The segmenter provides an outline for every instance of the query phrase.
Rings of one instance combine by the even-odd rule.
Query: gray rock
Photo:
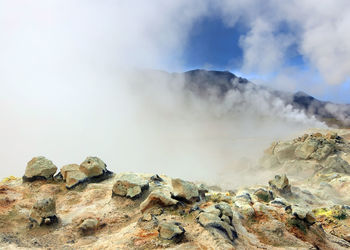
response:
[[[317,139],[310,137],[309,138],[305,140],[305,142],[301,144],[295,149],[295,153],[296,157],[300,158],[305,160],[310,158],[311,154],[315,152],[318,148],[320,143]]]
[[[291,188],[289,184],[289,181],[285,174],[281,175],[283,176],[277,175],[273,178],[275,179],[269,181],[269,183],[270,187],[281,194],[287,194],[291,193]]]
[[[79,170],[80,166],[77,164],[70,164],[63,166],[60,170],[61,176],[62,174],[62,179],[66,181],[67,175],[69,172],[77,171],[81,171]]]
[[[117,179],[112,189],[113,195],[116,195],[131,198],[137,198],[141,196],[143,192],[149,188],[149,181],[142,177],[136,174],[124,174]]]
[[[206,193],[207,193],[209,192],[209,188],[204,184],[200,184],[198,187],[198,192],[201,200],[205,199]]]
[[[97,228],[98,224],[98,220],[94,218],[86,218],[78,227],[79,231],[83,234],[85,235],[86,234],[93,233]]]
[[[103,175],[106,170],[106,165],[102,160],[97,157],[87,157],[84,162],[83,161],[80,165],[80,171],[84,173],[87,177],[93,177]]]
[[[292,211],[292,215],[296,217],[298,219],[303,220],[309,224],[313,224],[316,222],[316,218],[314,214],[309,209],[302,207],[294,205],[291,207]]]
[[[254,196],[260,201],[267,202],[271,201],[273,199],[273,195],[272,192],[270,192],[262,188],[257,189],[254,193]]]
[[[45,198],[39,200],[35,203],[30,211],[29,219],[30,221],[35,222],[39,225],[46,224],[51,224],[57,222],[56,211],[56,205],[55,201],[51,198]]]
[[[316,150],[315,152],[310,155],[310,157],[317,160],[317,161],[321,161],[325,159],[332,153],[335,151],[335,146],[331,144],[326,144]]]
[[[295,151],[297,147],[297,145],[293,143],[289,142],[285,142],[287,143],[279,143],[275,146],[274,150],[274,154],[277,158],[280,163],[285,162],[283,161],[294,159],[295,157]]]
[[[181,225],[180,223],[176,222],[164,222],[160,223],[158,231],[159,231],[159,237],[164,240],[168,240],[177,243],[179,242],[184,238],[185,230]]]
[[[150,208],[151,208],[157,205],[164,206],[170,206],[175,205],[179,202],[178,201],[172,198],[171,195],[170,190],[166,188],[162,187],[163,188],[158,188],[152,191],[144,201],[140,204],[140,208],[141,212],[144,212]]]
[[[237,233],[234,227],[225,221],[223,220],[218,216],[212,213],[203,212],[198,215],[197,220],[200,225],[208,229],[213,229],[218,230],[224,232],[227,237],[233,242],[236,237],[237,239]]]
[[[66,188],[70,189],[76,186],[81,183],[85,182],[87,180],[87,176],[82,172],[79,170],[73,170],[75,171],[70,171],[66,172],[66,179],[65,177],[66,184]]]
[[[340,156],[336,155],[331,155],[333,156],[329,156],[323,164],[323,168],[322,172],[327,173],[335,172],[336,173],[343,173],[350,174],[350,166],[347,161],[343,160]]]
[[[273,199],[275,200],[270,201],[270,204],[273,205],[284,207],[289,206],[289,203],[284,199],[279,197],[277,198]]]
[[[57,167],[49,160],[42,156],[38,156],[40,157],[35,157],[30,161],[27,164],[27,165],[24,176],[23,177],[23,181],[30,181],[28,182],[34,181],[40,179],[52,179],[57,170]]]
[[[236,200],[234,203],[237,209],[244,218],[251,218],[255,215],[255,211],[251,205],[249,201],[248,203],[246,200]]]
[[[177,198],[183,199],[188,202],[198,201],[199,199],[199,194],[198,189],[196,185],[190,182],[185,181],[180,179],[172,179],[173,195],[176,199]]]
[[[223,214],[222,213],[220,209],[215,207],[217,206],[214,204],[212,205],[207,207],[203,210],[204,212],[213,214],[219,217]]]
[[[222,216],[226,216],[230,218],[231,219],[233,218],[233,214],[232,209],[230,205],[224,202],[221,202],[217,204],[216,203],[215,208],[216,208],[220,210]]]
[[[244,190],[240,190],[242,191],[238,191],[235,197],[236,200],[243,200],[247,202],[251,202],[251,200],[252,200],[250,195],[249,192],[248,192]]]

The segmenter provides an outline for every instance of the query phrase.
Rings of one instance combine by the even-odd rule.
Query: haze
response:
[[[183,79],[167,79],[156,73],[147,77],[140,72],[145,69],[160,69],[172,72],[186,70],[183,52],[195,22],[211,15],[211,9],[230,27],[240,20],[247,25],[249,32],[242,36],[240,45],[244,55],[240,67],[229,70],[246,74],[275,74],[271,82],[282,89],[299,88],[302,84],[292,80],[294,71],[301,79],[320,78],[316,89],[327,90],[331,83],[340,91],[348,82],[350,71],[350,54],[348,27],[350,10],[348,1],[323,2],[313,1],[291,1],[289,8],[276,1],[267,1],[266,6],[274,6],[271,12],[261,7],[260,1],[220,1],[220,5],[210,1],[34,1],[0,0],[0,111],[1,115],[0,134],[1,177],[12,175],[21,176],[28,161],[34,156],[43,155],[50,159],[60,168],[65,164],[82,162],[87,155],[97,156],[104,160],[112,171],[122,171],[161,173],[193,180],[235,182],[256,181],[250,177],[242,178],[236,173],[247,169],[259,158],[259,154],[275,139],[290,137],[310,127],[325,127],[325,125],[283,105],[276,99],[272,106],[268,97],[263,94],[258,96],[231,94],[223,103],[210,99],[206,101],[193,97],[187,103],[182,90]],[[308,61],[310,69],[304,74],[298,68],[282,63],[288,56],[288,48],[292,45],[297,46],[300,54]],[[296,37],[278,35],[274,36],[276,27],[283,22],[290,24]],[[245,104],[231,114],[227,111],[238,99]],[[328,42],[319,43],[325,33]],[[279,15],[271,16],[278,11],[282,11]],[[319,75],[309,75],[317,71]]]

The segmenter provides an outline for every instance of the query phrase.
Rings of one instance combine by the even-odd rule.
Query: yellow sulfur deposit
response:
[[[13,176],[7,176],[9,177],[5,177],[1,182],[3,183],[15,180],[17,180],[17,177]]]

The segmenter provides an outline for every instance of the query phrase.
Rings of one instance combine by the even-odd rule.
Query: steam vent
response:
[[[28,162],[22,178],[11,176],[2,180],[0,188],[0,249],[165,249],[343,249],[350,248],[350,149],[349,134],[344,130],[337,130],[338,133],[329,131],[307,133],[291,140],[274,142],[265,152],[260,161],[260,170],[270,174],[263,185],[253,185],[231,190],[219,189],[220,185],[214,186],[153,173],[151,174],[111,172],[104,161],[97,157],[88,157],[81,163],[62,166],[59,171],[53,161],[41,156],[35,157]]]

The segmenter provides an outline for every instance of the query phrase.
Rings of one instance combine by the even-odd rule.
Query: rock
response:
[[[197,218],[197,222],[202,226],[209,229],[213,229],[218,230],[224,232],[226,236],[231,240],[229,241],[234,241],[235,238],[237,238],[237,233],[234,227],[225,221],[223,220],[218,216],[212,213],[203,212],[199,214]]]
[[[254,192],[254,196],[260,201],[267,202],[271,201],[273,199],[273,195],[272,192],[270,192],[262,188],[260,188]]]
[[[315,223],[316,222],[316,218],[314,214],[313,213],[309,211],[306,215],[305,219],[307,223],[311,224],[311,225]]]
[[[305,141],[305,142],[299,145],[295,150],[295,156],[301,159],[305,159],[303,160],[309,159],[309,158],[313,152],[314,153],[317,149],[319,145],[319,141],[317,139],[310,137]]]
[[[311,135],[314,137],[322,137],[322,134],[318,132],[314,133]]]
[[[226,216],[230,218],[231,221],[233,217],[233,214],[232,209],[230,205],[224,202],[220,202],[220,203],[215,205],[215,208],[219,209],[221,211],[221,215],[224,216]]]
[[[78,230],[84,235],[92,233],[97,229],[98,224],[98,220],[94,218],[87,218],[78,226]]]
[[[247,201],[243,200],[237,200],[234,202],[237,209],[243,217],[247,219],[251,218],[255,215],[255,211],[252,207]]]
[[[335,150],[335,146],[331,144],[325,144],[325,145],[319,148],[313,153],[309,156],[312,158],[318,160],[316,161],[321,161],[327,158],[327,156],[331,154]]]
[[[292,211],[292,215],[296,217],[298,219],[303,220],[309,224],[313,224],[316,222],[316,218],[314,214],[309,210],[305,208],[298,206],[294,205],[291,207]]]
[[[66,181],[66,189],[72,189],[80,184],[87,183],[93,183],[100,182],[109,178],[114,174],[111,171],[107,170],[106,165],[103,161],[96,157],[87,157],[85,161],[81,165],[73,164],[66,165],[62,167],[60,172],[62,179]]]
[[[204,212],[213,214],[219,217],[223,214],[222,213],[220,209],[215,207],[216,205],[214,204],[208,207],[203,210]]]
[[[84,172],[80,171],[80,166],[76,164],[70,164],[62,167],[60,171],[63,180],[66,181],[66,188],[69,189],[73,188],[79,184],[84,182],[87,180],[87,176]]]
[[[68,173],[74,171],[79,171],[80,166],[77,164],[69,164],[64,166],[63,166],[60,171],[60,172],[62,176],[63,180],[66,180],[67,176]]]
[[[57,167],[49,160],[42,156],[38,156],[40,157],[35,157],[30,161],[27,164],[27,165],[24,176],[23,177],[23,181],[28,182],[26,181],[30,182],[41,179],[47,180],[49,179],[53,179],[53,176],[57,170]]]
[[[141,196],[143,192],[149,188],[149,181],[144,178],[136,174],[124,174],[118,178],[117,179],[113,187],[112,194],[124,197],[133,198],[137,198]]]
[[[145,214],[140,218],[142,222],[143,221],[151,221],[153,219],[153,215],[151,213],[147,213]]]
[[[173,195],[176,199],[179,199],[184,200],[188,202],[199,201],[199,194],[198,189],[196,185],[190,182],[185,181],[180,179],[172,179]]]
[[[348,162],[344,160],[339,156],[337,155],[331,155],[333,156],[329,156],[323,164],[323,168],[322,172],[325,173],[335,172],[336,173],[343,173],[350,174],[350,166]]]
[[[271,188],[277,191],[281,194],[287,194],[291,193],[291,188],[289,184],[289,181],[285,174],[281,175],[283,176],[277,175],[273,178],[275,179],[269,181],[269,184]]]
[[[335,140],[333,139],[337,139],[338,135],[337,133],[333,132],[328,132],[325,137],[325,138],[329,140],[331,139]]]
[[[207,194],[209,192],[209,188],[204,184],[200,184],[198,187],[198,191],[200,199],[200,200],[204,200],[206,195],[206,192]]]
[[[299,219],[303,220],[304,219],[305,219],[308,212],[309,211],[304,208],[297,206],[294,205],[290,208],[292,208],[292,214]]]
[[[243,200],[247,202],[251,202],[251,200],[252,200],[250,195],[249,192],[248,192],[244,190],[239,190],[241,191],[238,191],[235,197],[236,200]]]
[[[84,173],[88,177],[94,177],[103,175],[107,170],[106,168],[106,164],[100,159],[97,157],[87,157],[84,162],[83,161],[80,165],[80,171]]]
[[[175,205],[179,202],[178,201],[172,198],[171,195],[170,191],[166,188],[158,188],[154,190],[148,195],[148,196],[140,205],[140,209],[142,213],[146,211],[148,209],[152,207],[157,205],[164,206],[170,206]]]
[[[300,136],[300,141],[304,142],[309,136],[308,134],[304,134],[301,138]]]
[[[279,143],[275,146],[274,150],[274,154],[277,158],[280,163],[285,162],[283,161],[294,159],[295,157],[295,151],[297,147],[297,145],[293,143],[288,142],[286,143]]]
[[[159,237],[164,240],[168,240],[177,243],[179,242],[184,238],[185,230],[181,225],[180,223],[176,222],[164,222],[160,223],[158,231],[159,233]]]
[[[159,183],[164,182],[164,180],[157,174],[152,176],[151,175],[150,180],[156,184],[161,184]]]
[[[275,200],[270,201],[271,206],[272,205],[284,207],[289,206],[289,203],[284,199],[279,197],[277,198],[273,199]]]
[[[74,170],[76,171],[70,171],[66,173],[66,187],[67,189],[71,189],[80,184],[81,183],[85,183],[83,182],[87,181],[87,177],[84,173],[79,170]]]
[[[56,216],[56,205],[55,201],[51,198],[45,198],[39,200],[35,203],[30,211],[29,219],[30,221],[35,222],[39,225],[42,225],[43,223],[47,224],[51,224],[57,222],[58,220]]]

